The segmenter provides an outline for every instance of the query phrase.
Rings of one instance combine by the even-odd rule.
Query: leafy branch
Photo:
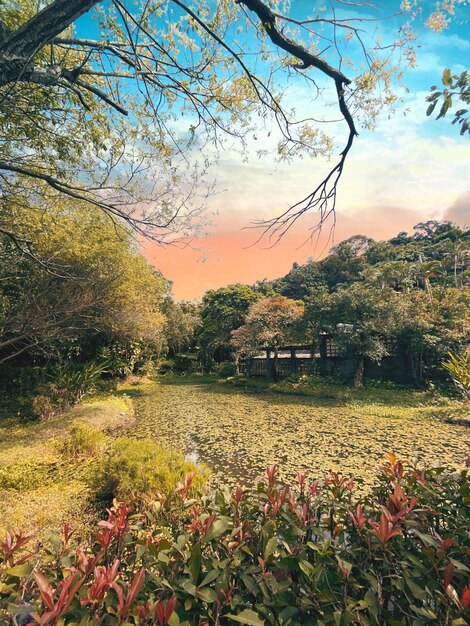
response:
[[[459,75],[452,75],[450,69],[446,68],[443,73],[442,80],[445,89],[441,90],[438,86],[431,86],[431,93],[425,100],[430,103],[425,114],[428,116],[432,115],[439,103],[441,105],[436,119],[444,118],[449,110],[454,106],[454,99],[459,100],[466,105],[470,105],[470,76],[466,69]],[[452,123],[460,126],[460,136],[468,135],[470,139],[470,120],[468,108],[463,108],[455,111]]]

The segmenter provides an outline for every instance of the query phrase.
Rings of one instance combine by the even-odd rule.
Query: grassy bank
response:
[[[299,409],[328,423],[335,419],[355,425],[357,417],[372,419],[375,424],[388,417],[408,419],[411,427],[416,418],[430,417],[435,430],[436,420],[469,423],[468,408],[461,403],[430,392],[380,385],[356,389],[327,382],[309,379],[271,383],[262,379],[245,379],[240,377],[224,380],[209,375],[173,376],[167,375],[152,381],[145,379],[130,380],[111,393],[103,393],[66,413],[42,422],[26,422],[12,416],[0,419],[0,532],[15,526],[40,532],[58,527],[64,519],[75,519],[86,525],[92,520],[94,512],[90,505],[89,471],[99,460],[104,451],[96,450],[90,455],[78,458],[64,454],[64,442],[69,441],[73,427],[79,423],[114,438],[121,435],[152,438],[157,431],[163,445],[167,445],[162,428],[170,410],[179,414],[171,417],[172,433],[179,422],[186,422],[191,418],[188,403],[204,402],[204,426],[198,425],[196,434],[207,437],[208,449],[224,452],[223,439],[217,439],[217,425],[227,412],[237,409],[238,419],[244,419],[244,433],[249,440],[249,411],[262,409],[250,400],[250,394],[262,399],[269,405],[271,418],[282,428],[282,418],[293,410],[287,402],[289,397],[308,400],[308,406]],[[257,413],[254,450],[244,441],[247,462],[254,463],[259,455],[261,414]],[[144,402],[151,400],[151,421],[135,422],[133,404],[140,399]],[[207,406],[207,399],[191,398],[198,387],[216,392],[216,405]],[[163,404],[154,395],[160,386],[174,389]],[[244,392],[244,402],[223,393],[231,389]],[[204,444],[199,440],[201,455],[205,453]],[[293,448],[299,451],[303,449],[298,441]],[[205,431],[213,429],[213,441]],[[272,442],[265,442],[265,448],[270,449]],[[225,437],[230,446],[236,445]],[[276,457],[273,461],[286,462]],[[179,389],[187,385],[187,391]],[[287,437],[284,445],[290,445]],[[225,459],[220,467],[226,467]]]
[[[451,423],[470,424],[470,407],[459,399],[441,394],[436,389],[424,390],[387,383],[370,383],[360,389],[325,379],[302,376],[296,381],[285,380],[274,382],[261,378],[249,378],[238,376],[224,381],[222,383],[251,393],[272,393],[310,398],[322,405],[339,406],[347,407],[356,411],[358,415],[367,416],[385,417],[389,415],[406,417],[427,416]]]
[[[134,399],[154,393],[156,383],[150,379],[132,377],[111,392],[102,392],[69,411],[43,421],[29,422],[16,417],[0,418],[0,537],[6,530],[18,528],[42,538],[51,530],[57,530],[65,519],[83,534],[95,523],[97,513],[115,497],[122,499],[135,496],[135,491],[151,495],[152,490],[172,491],[182,479],[197,468],[176,451],[163,450],[154,440],[130,439],[125,436],[135,420]],[[203,467],[193,481],[196,488],[202,488],[209,474]]]
[[[81,424],[102,432],[114,432],[127,426],[133,418],[132,404],[123,390],[117,394],[94,399],[63,414],[42,422],[25,422],[13,417],[0,420],[0,500],[2,504],[0,511],[0,531],[17,526],[23,529],[44,531],[59,526],[63,519],[81,519],[85,524],[89,517],[87,513],[89,493],[85,478],[89,467],[90,460],[65,458],[61,450],[65,441],[69,438],[74,425]]]

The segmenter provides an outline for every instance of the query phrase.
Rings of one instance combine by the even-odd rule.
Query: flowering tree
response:
[[[251,308],[246,318],[244,325],[232,332],[232,342],[239,356],[248,356],[256,354],[261,347],[269,347],[274,349],[273,371],[275,375],[279,348],[288,341],[293,340],[297,333],[297,324],[303,316],[303,304],[282,296],[273,296],[258,301]]]

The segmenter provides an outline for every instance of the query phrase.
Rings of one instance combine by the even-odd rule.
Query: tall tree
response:
[[[246,318],[244,325],[232,332],[232,343],[236,350],[238,355],[244,357],[256,354],[262,347],[274,349],[274,357],[272,363],[272,376],[276,379],[277,365],[280,347],[290,341],[295,340],[299,330],[298,326],[304,311],[303,303],[281,296],[272,296],[260,300],[252,305]]]
[[[366,358],[379,363],[389,353],[396,320],[396,304],[398,296],[391,288],[385,293],[383,289],[376,289],[361,282],[339,288],[334,294],[324,291],[313,292],[306,306],[306,319],[317,342],[321,333],[328,333],[333,337],[345,356],[358,360],[354,383],[358,387],[363,385]]]
[[[372,241],[371,239],[362,235],[358,235],[349,238],[334,246],[327,257],[321,261],[321,268],[324,279],[329,288],[332,289],[338,285],[350,283],[354,281],[361,280],[363,271],[367,263],[366,253]]]
[[[123,343],[140,342],[159,345],[162,339],[164,318],[162,311],[163,298],[167,290],[167,281],[150,266],[135,246],[129,232],[117,233],[111,221],[96,208],[64,202],[45,214],[21,203],[11,209],[10,213],[20,233],[28,233],[35,238],[34,254],[40,259],[48,261],[44,267],[18,250],[9,237],[0,235],[0,362],[10,361],[21,354],[43,354],[56,357],[71,351],[77,356],[84,350],[84,357],[96,356],[99,345],[109,345],[117,341]]]
[[[322,286],[325,282],[321,264],[309,259],[304,265],[299,265],[295,262],[292,268],[287,275],[280,279],[271,282],[275,291],[286,297],[294,299],[304,299],[312,289]]]
[[[172,297],[167,297],[164,302],[163,309],[165,316],[164,334],[169,356],[173,357],[183,350],[189,349],[194,342],[194,338],[195,332],[200,324],[199,304],[189,302],[175,302]]]
[[[251,305],[262,298],[262,294],[256,291],[247,285],[235,284],[215,290],[210,290],[204,295],[200,312],[201,318],[201,325],[197,333],[197,339],[200,344],[202,360],[209,366],[213,360],[220,361],[229,360],[232,356],[231,337],[232,331],[240,327],[244,322]]]

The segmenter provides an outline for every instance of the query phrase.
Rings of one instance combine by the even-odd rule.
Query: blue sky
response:
[[[374,131],[362,130],[352,150],[339,191],[335,243],[347,236],[360,233],[378,238],[387,238],[426,219],[450,219],[470,225],[470,141],[459,136],[457,128],[450,123],[451,117],[438,121],[425,115],[427,94],[431,85],[440,84],[443,68],[448,67],[457,73],[470,65],[470,5],[461,1],[456,8],[456,16],[445,31],[437,34],[422,25],[422,20],[416,20],[416,67],[405,72],[403,82],[409,90],[400,87],[398,92],[402,99],[391,116],[386,112],[379,117]],[[325,159],[299,159],[289,164],[276,164],[270,156],[257,159],[256,149],[268,142],[269,125],[256,141],[248,142],[243,161],[237,153],[224,152],[213,172],[218,193],[209,198],[205,234],[194,241],[194,249],[181,250],[157,248],[145,243],[146,254],[174,283],[176,296],[188,298],[199,296],[207,289],[233,282],[253,282],[264,277],[275,277],[287,272],[293,261],[303,262],[308,256],[316,256],[323,247],[301,247],[310,226],[315,223],[316,215],[307,216],[275,250],[263,250],[261,246],[246,249],[254,239],[253,231],[241,230],[255,218],[269,218],[305,195],[331,164]],[[318,104],[312,100],[312,91],[301,81],[292,81],[288,98],[303,113],[319,113]],[[397,20],[392,19],[376,24],[385,42],[396,34]],[[91,25],[89,15],[79,22],[79,34],[97,36],[96,27]],[[370,13],[370,8],[351,8],[343,6],[337,17],[352,16],[352,11]],[[294,16],[303,14],[305,6],[313,6],[306,0],[294,0]],[[384,14],[391,14],[400,2],[377,3]],[[336,152],[341,148],[343,125],[332,128],[337,139]],[[430,12],[435,5],[431,0],[419,3]],[[350,45],[351,56],[355,57],[357,46]],[[334,106],[326,111],[337,115]]]

